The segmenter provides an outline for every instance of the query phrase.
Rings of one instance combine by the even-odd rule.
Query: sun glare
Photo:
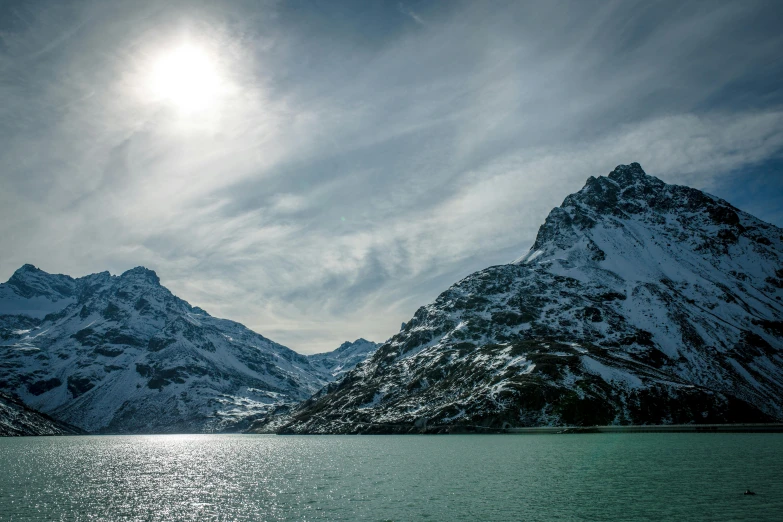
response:
[[[156,99],[169,102],[183,111],[188,112],[203,110],[209,107],[216,101],[219,85],[219,77],[217,69],[213,61],[205,51],[189,44],[185,44],[163,54],[154,62],[151,78],[151,89]]]

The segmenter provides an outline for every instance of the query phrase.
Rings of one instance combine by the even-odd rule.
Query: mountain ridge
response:
[[[347,368],[359,361],[344,361],[338,352],[313,359],[278,344],[236,322],[215,317],[181,299],[162,286],[156,273],[144,267],[135,267],[116,276],[104,271],[78,278],[45,272],[26,264],[0,287],[0,344],[0,388],[18,395],[27,405],[90,432],[109,433],[239,431],[270,410],[306,398],[335,378],[321,362],[324,357]]]

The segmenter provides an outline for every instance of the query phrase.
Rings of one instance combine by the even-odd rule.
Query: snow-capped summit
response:
[[[666,184],[657,178],[647,175],[638,163],[619,166],[606,177],[590,177],[582,190],[567,197],[561,206],[552,210],[541,228],[531,249],[518,263],[543,262],[553,256],[562,257],[566,252],[575,264],[589,261],[606,261],[608,253],[597,247],[601,243],[611,250],[612,244],[621,245],[627,243],[646,246],[640,252],[653,255],[660,261],[660,251],[642,237],[629,238],[635,234],[644,234],[643,230],[655,234],[655,240],[663,246],[662,250],[674,253],[679,250],[720,255],[729,253],[729,248],[738,246],[743,252],[752,244],[780,248],[780,238],[774,234],[767,234],[773,227],[738,209],[723,200],[689,187]],[[627,258],[627,252],[612,252],[618,257]],[[769,263],[765,263],[769,277],[775,270],[769,271]],[[638,274],[638,266],[634,266],[634,274]],[[760,250],[763,258],[769,258]],[[581,262],[579,256],[586,256]]]
[[[284,431],[299,432],[415,431],[539,425],[757,421],[783,418],[783,231],[697,189],[669,184],[646,174],[638,163],[617,166],[608,176],[590,177],[583,188],[549,213],[530,251],[512,264],[492,267],[467,276],[422,309],[366,362],[299,410]]]
[[[0,389],[15,393],[29,406],[88,431],[117,433],[194,432],[242,428],[276,406],[305,399],[332,379],[331,368],[327,368],[232,321],[216,318],[170,293],[154,271],[139,266],[116,277],[105,271],[76,279],[50,274],[26,264],[0,287],[4,307],[0,319]],[[356,362],[344,360],[346,370]]]
[[[76,281],[69,276],[49,274],[30,264],[25,264],[15,272],[7,282],[0,287],[0,316],[5,315],[22,316],[16,320],[24,322],[25,318],[41,319],[47,314],[58,311],[75,301]],[[0,333],[3,326],[0,321]]]

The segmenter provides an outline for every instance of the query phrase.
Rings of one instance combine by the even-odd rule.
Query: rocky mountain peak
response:
[[[662,200],[660,193],[667,185],[660,180],[646,174],[639,163],[634,162],[629,165],[619,165],[607,176],[589,177],[581,190],[566,197],[561,206],[552,210],[539,230],[535,242],[528,255],[538,252],[567,249],[578,243],[582,231],[593,228],[598,222],[612,216],[621,218],[629,213],[638,213],[649,205],[640,203],[639,196]]]
[[[15,271],[7,283],[8,286],[14,289],[17,295],[24,298],[43,297],[53,300],[59,300],[73,296],[75,290],[76,284],[75,280],[69,276],[58,274],[50,274],[38,268],[31,264],[26,264]]]
[[[769,233],[775,228],[736,208],[724,200],[690,187],[668,184],[653,176],[647,175],[638,163],[617,166],[608,176],[590,177],[580,191],[566,197],[562,205],[552,210],[541,227],[531,250],[516,262],[527,263],[534,259],[538,262],[555,257],[563,258],[566,250],[574,262],[602,261],[606,258],[599,246],[616,229],[624,229],[626,238],[639,226],[653,231],[659,242],[668,246],[677,244],[682,248],[702,256],[727,254],[730,248],[745,238],[759,245],[772,246],[779,241],[779,236]]]
[[[120,277],[121,279],[142,281],[156,285],[160,285],[160,280],[155,271],[145,268],[147,267],[139,266],[122,273]]]
[[[570,195],[565,199],[561,208],[575,209],[578,214],[593,211],[599,214],[621,216],[627,213],[637,213],[642,211],[647,207],[652,207],[658,201],[667,199],[666,189],[667,185],[658,178],[646,174],[639,163],[634,162],[629,165],[619,165],[607,176],[589,177],[584,186],[579,192]]]
[[[18,282],[22,283],[44,277],[51,275],[31,264],[25,264],[15,271],[9,279],[8,283]]]
[[[363,338],[359,338],[354,341],[346,341],[341,344],[333,353],[339,353],[351,349],[355,347],[360,347],[367,344],[376,344],[370,342]]]
[[[664,184],[659,179],[652,176],[647,175],[638,162],[633,162],[628,165],[618,165],[613,171],[608,174],[608,178],[614,181],[623,188],[633,185],[652,182],[660,185]]]
[[[27,263],[15,271],[14,275],[19,274],[20,276],[26,273],[30,272],[34,273],[38,272],[42,272],[43,271],[33,265],[28,263]]]

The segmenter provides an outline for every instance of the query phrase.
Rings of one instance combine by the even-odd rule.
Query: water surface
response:
[[[635,434],[407,436],[277,436],[255,435],[111,436],[0,439],[0,520],[396,520],[783,520],[783,434]],[[759,494],[753,497],[741,495],[748,486]]]

